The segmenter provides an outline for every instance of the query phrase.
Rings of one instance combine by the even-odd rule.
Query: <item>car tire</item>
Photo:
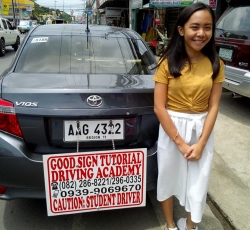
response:
[[[20,44],[20,38],[19,35],[16,39],[16,43],[13,45],[13,49],[16,51],[17,51]]]
[[[5,41],[2,39],[0,39],[0,56],[4,56],[5,54]]]

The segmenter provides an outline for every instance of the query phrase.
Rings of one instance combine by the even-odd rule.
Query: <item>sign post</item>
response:
[[[92,10],[85,10],[85,12],[87,15],[87,27],[86,32],[90,32],[89,28],[88,27],[88,16],[91,15],[92,15]]]

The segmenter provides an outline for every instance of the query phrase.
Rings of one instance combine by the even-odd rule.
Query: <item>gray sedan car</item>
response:
[[[78,193],[83,196],[93,192],[108,193],[127,191],[140,180],[146,179],[146,191],[156,188],[157,172],[157,143],[159,123],[153,111],[153,96],[154,86],[153,77],[156,59],[142,38],[133,30],[115,27],[92,25],[86,29],[86,25],[68,24],[36,26],[24,39],[10,66],[0,76],[0,199],[8,200],[18,198],[46,198],[46,189],[50,188],[55,197],[65,187],[69,188],[75,178],[81,185],[73,185],[72,190],[61,192],[62,197],[71,196]],[[116,156],[110,161],[105,157],[106,168],[102,165],[102,176],[107,179],[100,184],[98,180],[92,180],[95,160],[94,156],[90,157],[90,153],[97,154],[101,151],[112,153],[132,149],[132,153]],[[133,165],[141,162],[135,149],[146,149],[145,175],[139,175],[139,168]],[[50,169],[53,177],[47,186],[46,182],[44,162],[44,156],[50,156]],[[116,186],[110,187],[108,177],[116,178]],[[77,164],[70,155],[79,153]],[[120,166],[115,168],[107,168],[111,164],[119,164],[120,159]],[[91,191],[86,189],[87,185],[96,187]],[[119,187],[124,181],[131,186]],[[138,185],[132,189],[140,190],[142,185]],[[78,191],[75,186],[86,188]],[[92,175],[88,171],[92,166]],[[57,161],[52,156],[58,156]],[[108,189],[99,189],[104,187]]]

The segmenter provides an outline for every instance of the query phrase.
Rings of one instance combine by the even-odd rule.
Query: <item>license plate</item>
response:
[[[85,141],[112,140],[123,140],[124,138],[124,120],[122,119],[107,119],[105,120],[78,120],[80,121],[72,120],[64,121],[64,141],[67,142]]]
[[[220,57],[228,60],[232,60],[233,50],[224,48],[220,48],[219,51],[219,55]]]

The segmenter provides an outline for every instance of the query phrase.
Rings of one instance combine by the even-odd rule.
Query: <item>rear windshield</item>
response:
[[[250,6],[244,6],[240,7],[233,7],[228,10],[220,19],[217,24],[216,36],[220,36],[230,38],[236,38],[241,39],[250,40]]]
[[[121,38],[99,37],[75,36],[48,36],[44,37],[31,37],[25,45],[16,67],[15,72],[26,73],[69,73],[76,74],[81,73],[112,74],[152,74],[152,68],[155,64],[155,60],[150,52],[141,40],[133,40]]]

